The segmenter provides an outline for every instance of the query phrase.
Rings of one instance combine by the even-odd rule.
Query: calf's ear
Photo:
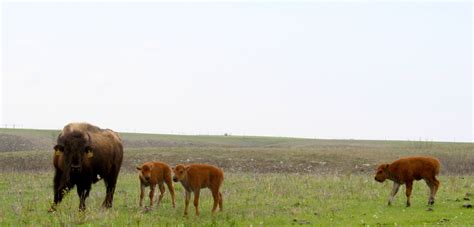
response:
[[[389,165],[390,164],[384,164],[383,167],[384,170],[388,169]]]
[[[141,171],[141,166],[137,166],[136,169],[140,171]]]
[[[189,165],[187,166],[185,166],[185,171],[188,171],[190,167]]]

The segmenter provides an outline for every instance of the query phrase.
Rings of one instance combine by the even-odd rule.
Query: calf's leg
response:
[[[199,211],[199,203],[200,189],[198,188],[199,189],[195,189],[194,192],[194,200],[195,212],[196,216],[199,216],[200,212]]]
[[[139,206],[141,207],[143,206],[143,202],[145,191],[145,185],[141,183],[140,186],[140,197]]]
[[[410,199],[412,191],[412,186],[413,182],[412,181],[410,182],[406,182],[406,193],[407,201],[406,206],[408,207],[412,206],[411,205]]]
[[[430,188],[430,195],[428,203],[429,205],[433,205],[434,203],[435,197],[440,184],[440,182],[435,178],[437,177],[434,177],[428,181],[427,179],[426,181],[427,183]]]
[[[188,208],[191,195],[191,192],[187,190],[185,192],[185,206],[184,215],[186,216],[188,213]]]
[[[399,189],[400,185],[399,183],[395,182],[394,182],[391,193],[390,194],[390,195],[388,202],[389,207],[392,204],[393,200]]]
[[[214,202],[212,210],[212,214],[214,215],[218,205],[220,201],[220,194],[217,188],[212,188],[211,190]]]
[[[153,207],[154,191],[155,192],[156,185],[152,184],[150,184],[150,190],[149,195],[150,203],[150,207]]]
[[[159,184],[160,194],[158,200],[157,205],[159,205],[163,197],[165,192],[165,188],[162,182],[160,183]]]
[[[173,185],[171,178],[171,175],[167,176],[165,176],[165,181],[167,185],[168,189],[169,190],[171,195],[173,208],[175,208],[175,193]]]
[[[223,198],[221,192],[219,192],[219,210],[222,211],[223,209]]]

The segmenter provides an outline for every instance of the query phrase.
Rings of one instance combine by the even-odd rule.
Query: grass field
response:
[[[71,191],[55,213],[46,213],[53,199],[52,185],[53,171],[51,163],[53,142],[58,131],[48,130],[0,130],[0,225],[115,225],[143,225],[160,224],[183,225],[195,224],[223,226],[290,225],[296,224],[323,225],[365,225],[422,224],[474,225],[474,210],[462,207],[466,193],[474,193],[474,143],[444,143],[421,141],[367,141],[345,140],[321,140],[286,138],[221,136],[186,136],[121,133],[125,144],[124,162],[117,186],[113,209],[101,210],[100,205],[106,193],[102,181],[95,184],[87,201],[87,210],[83,214],[78,211],[78,198],[75,190]],[[226,177],[222,190],[224,199],[224,211],[214,217],[210,215],[212,199],[208,190],[203,191],[201,198],[201,217],[195,217],[191,205],[189,218],[183,217],[184,197],[181,185],[175,184],[177,192],[177,208],[171,208],[169,192],[165,194],[164,200],[158,208],[147,210],[138,206],[139,183],[134,167],[147,160],[161,160],[171,164],[197,162],[216,164],[224,168]],[[444,166],[440,177],[441,185],[433,211],[427,211],[428,188],[422,180],[414,184],[412,207],[405,208],[404,186],[400,191],[392,207],[386,205],[392,182],[378,183],[373,180],[373,170],[377,163],[390,161],[399,157],[409,155],[430,155],[438,157]]]
[[[102,182],[95,185],[87,202],[88,208],[85,213],[78,212],[78,199],[75,191],[71,191],[54,214],[46,213],[52,200],[52,173],[9,173],[0,175],[0,224],[5,225],[49,225],[78,224],[110,225],[189,224],[218,225],[253,225],[330,224],[353,225],[366,224],[370,225],[417,224],[447,224],[451,225],[474,224],[474,211],[462,207],[465,193],[474,191],[474,177],[441,177],[442,185],[433,211],[427,211],[427,187],[421,182],[415,183],[412,207],[406,209],[403,189],[399,194],[393,206],[387,207],[386,201],[391,185],[376,183],[371,176],[286,174],[227,174],[223,189],[224,211],[212,217],[210,212],[212,205],[211,195],[206,189],[201,196],[201,217],[195,217],[191,206],[189,218],[183,217],[184,197],[181,185],[175,185],[177,193],[177,206],[174,210],[170,203],[170,197],[168,192],[159,207],[149,211],[138,206],[139,185],[137,175],[129,173],[120,176],[115,197],[114,209],[103,211],[100,206],[105,194]]]

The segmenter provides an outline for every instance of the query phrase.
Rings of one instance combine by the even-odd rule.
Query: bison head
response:
[[[140,171],[140,175],[139,176],[142,180],[147,181],[149,181],[151,179],[151,175],[153,167],[153,165],[151,164],[143,164],[142,166],[138,166],[135,168]]]
[[[376,170],[375,180],[379,182],[384,182],[388,177],[388,170],[389,164],[382,164],[378,166]]]
[[[85,160],[92,156],[91,143],[91,139],[90,134],[76,131],[62,135],[59,136],[57,145],[54,148],[56,152],[60,152],[63,156],[64,160],[64,170],[65,175],[82,173]]]
[[[174,183],[175,182],[181,181],[185,179],[187,174],[187,170],[189,169],[189,166],[185,166],[181,164],[179,164],[175,166],[177,167],[172,168],[174,174],[173,179]]]

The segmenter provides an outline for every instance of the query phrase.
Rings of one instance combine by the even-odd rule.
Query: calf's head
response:
[[[189,166],[185,166],[181,164],[179,164],[175,166],[177,167],[172,168],[174,174],[173,179],[174,182],[182,181],[186,178],[187,172],[188,168],[189,170]]]
[[[140,178],[142,178],[144,180],[149,181],[151,179],[151,175],[153,167],[153,165],[144,163],[146,164],[141,165],[143,166],[139,166],[135,167],[140,171]]]
[[[388,177],[388,170],[389,164],[382,164],[378,166],[376,170],[375,180],[379,182],[384,182]]]
[[[60,152],[63,155],[64,159],[65,172],[75,174],[81,173],[83,169],[83,164],[88,158],[92,156],[91,143],[91,139],[88,133],[75,132],[71,132],[66,135],[60,135],[58,140],[58,144],[54,146],[56,153]]]

